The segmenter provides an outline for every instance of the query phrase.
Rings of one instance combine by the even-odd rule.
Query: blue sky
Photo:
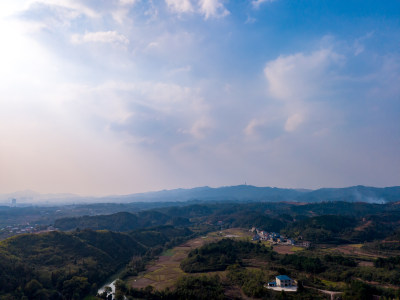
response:
[[[120,194],[181,187],[234,185],[246,182],[253,185],[301,188],[337,187],[354,185],[391,186],[400,183],[400,1],[390,1],[194,0],[115,0],[111,1],[55,0],[7,0],[0,3],[0,33],[3,39],[0,54],[0,192],[30,189],[42,192],[70,192],[88,195]]]

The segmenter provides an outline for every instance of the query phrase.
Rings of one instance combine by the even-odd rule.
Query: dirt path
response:
[[[333,300],[339,299],[339,296],[344,293],[343,292],[331,291],[327,290],[323,290],[307,286],[303,286],[306,288],[313,289],[330,296],[330,299]]]

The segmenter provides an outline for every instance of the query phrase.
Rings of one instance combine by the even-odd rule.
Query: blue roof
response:
[[[281,280],[291,280],[291,278],[290,278],[286,275],[280,275],[275,277],[278,279]]]

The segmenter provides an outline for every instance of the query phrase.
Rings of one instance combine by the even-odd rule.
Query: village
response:
[[[300,235],[297,241],[289,237],[286,237],[275,232],[268,232],[255,227],[252,227],[249,231],[254,234],[252,238],[253,241],[266,241],[274,245],[290,245],[299,247],[310,248],[311,244],[309,241],[303,241]],[[291,278],[286,275],[277,275],[274,281],[266,283],[264,286],[265,288],[277,291],[293,292],[297,292],[297,282]]]
[[[30,233],[36,233],[47,232],[57,230],[53,226],[41,225],[36,224],[32,225],[28,222],[24,223],[26,224],[17,224],[5,226],[1,228],[0,229],[0,240],[6,239],[6,238],[21,234]]]
[[[291,238],[283,236],[278,233],[272,232],[267,232],[258,228],[254,227],[252,227],[249,231],[253,233],[254,235],[252,239],[254,241],[267,241],[273,244],[291,245],[300,247],[309,248],[312,244],[308,241],[303,241],[301,235],[296,242],[293,238]]]

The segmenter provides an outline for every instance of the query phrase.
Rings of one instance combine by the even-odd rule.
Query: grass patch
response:
[[[335,282],[323,279],[321,279],[321,282],[326,286],[329,288],[340,290],[342,290],[346,288],[346,284],[343,282]]]
[[[173,256],[175,253],[174,249],[168,249],[162,253],[161,256]]]
[[[146,278],[160,283],[166,281],[175,280],[184,273],[179,267],[174,267],[166,266],[151,272],[150,272],[144,275],[143,278]]]
[[[290,250],[293,252],[304,251],[304,249],[306,248],[302,247],[293,246]]]
[[[350,246],[354,248],[356,248],[360,249],[363,245],[364,244],[351,244]]]
[[[271,247],[269,246],[273,246],[273,244],[272,243],[268,241],[262,240],[261,243],[266,246]]]

